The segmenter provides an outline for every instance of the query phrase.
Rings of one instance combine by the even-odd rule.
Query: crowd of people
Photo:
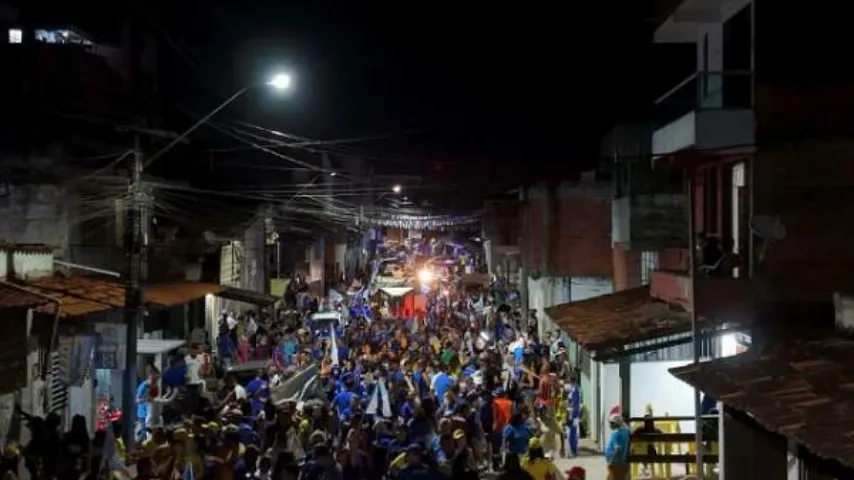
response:
[[[162,373],[151,368],[137,390],[137,426],[134,445],[126,446],[118,419],[90,438],[83,418],[75,418],[68,433],[60,433],[58,417],[28,418],[33,440],[23,448],[7,445],[1,467],[5,475],[19,475],[20,463],[32,479],[96,478],[262,480],[486,479],[583,480],[584,470],[558,471],[552,458],[578,456],[583,416],[583,397],[576,370],[557,334],[539,339],[535,322],[521,316],[511,284],[500,280],[487,285],[466,285],[460,277],[473,267],[473,256],[460,253],[447,263],[431,262],[418,246],[386,251],[409,272],[430,269],[431,274],[413,282],[415,293],[426,298],[425,310],[401,319],[395,300],[372,288],[376,274],[356,280],[350,295],[313,300],[302,290],[291,291],[275,308],[236,315],[224,313],[216,339],[194,330],[188,352],[176,353]],[[615,416],[612,436],[605,453],[614,479],[624,479],[629,432]],[[205,350],[208,343],[216,347],[212,356]]]

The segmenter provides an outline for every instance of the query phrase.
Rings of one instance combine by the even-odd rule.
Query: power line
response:
[[[291,143],[279,142],[274,142],[263,146],[267,148],[300,148],[324,146],[332,146],[356,143],[363,143],[370,142],[392,138],[397,138],[406,136],[415,135],[424,131],[423,129],[414,129],[401,132],[396,132],[367,136],[346,138],[330,140],[298,140]],[[209,149],[207,152],[212,153],[221,153],[239,151],[255,148],[256,147],[232,147],[228,148]]]

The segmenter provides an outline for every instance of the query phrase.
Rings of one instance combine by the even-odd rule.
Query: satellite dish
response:
[[[785,238],[787,233],[785,227],[780,219],[779,215],[772,216],[766,215],[754,215],[750,221],[750,228],[753,233],[764,241],[758,256],[758,261],[762,262],[765,254],[769,245],[774,242]]]

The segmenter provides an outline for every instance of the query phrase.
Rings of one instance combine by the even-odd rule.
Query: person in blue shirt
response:
[[[263,370],[259,370],[256,375],[256,377],[247,384],[246,389],[248,395],[251,400],[251,410],[253,417],[258,415],[258,414],[263,408],[264,404],[269,396],[269,385],[268,380]]]
[[[567,435],[571,456],[578,456],[579,452],[579,432],[582,402],[581,389],[574,375],[569,378],[567,397]]]
[[[176,354],[172,356],[169,367],[164,371],[161,378],[164,389],[175,389],[183,387],[186,383],[186,379],[188,368],[181,355]]]
[[[529,442],[532,436],[532,433],[527,424],[525,418],[521,413],[518,412],[513,414],[509,422],[504,428],[502,432],[502,439],[508,453],[522,455],[527,452]]]
[[[432,388],[436,401],[440,404],[445,398],[446,393],[455,383],[453,378],[444,371],[444,367],[439,366],[440,370],[435,374],[432,380]]]
[[[237,350],[236,344],[227,330],[221,330],[221,331],[217,339],[217,352],[223,369],[227,370],[232,365],[235,363]]]
[[[351,390],[353,386],[353,376],[349,372],[342,375],[341,384],[341,391],[333,398],[332,403],[340,416],[344,411],[346,409],[350,407],[353,401],[354,394]]]
[[[609,478],[627,478],[629,469],[628,464],[628,460],[630,440],[630,431],[624,424],[622,417],[618,414],[611,417],[609,424],[612,431],[610,434],[604,450],[604,455],[607,466]]]
[[[140,382],[136,390],[137,418],[138,424],[136,436],[137,440],[140,441],[144,440],[147,436],[145,430],[147,423],[149,411],[149,400],[150,382],[147,378]]]
[[[293,362],[293,358],[296,354],[298,349],[298,343],[293,335],[288,335],[283,343],[282,347],[286,366],[289,365]]]

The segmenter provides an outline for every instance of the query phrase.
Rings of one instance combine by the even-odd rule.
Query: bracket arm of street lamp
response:
[[[188,136],[235,100],[241,96],[255,84],[250,84],[234,93],[210,112],[181,134],[176,137],[168,144],[162,148],[145,161],[144,167],[148,167],[152,163]]]

